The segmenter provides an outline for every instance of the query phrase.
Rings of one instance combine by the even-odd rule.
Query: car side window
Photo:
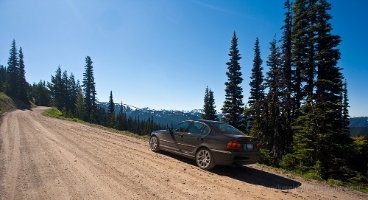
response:
[[[196,134],[201,134],[201,130],[203,126],[203,124],[199,122],[193,122],[191,126],[189,128],[189,132]]]
[[[208,126],[204,125],[204,126],[201,133],[202,135],[206,135],[210,132],[210,128]]]
[[[173,132],[185,132],[187,129],[190,123],[189,121],[186,121],[175,125],[173,128]]]

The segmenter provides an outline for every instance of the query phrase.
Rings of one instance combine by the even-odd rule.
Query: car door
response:
[[[182,143],[181,145],[183,135],[187,133],[189,125],[191,124],[191,121],[186,121],[179,123],[175,125],[172,129],[171,134],[170,136],[172,140],[175,145],[171,146],[176,149],[174,150],[181,152],[182,150]]]
[[[181,139],[180,145],[183,153],[187,154],[194,155],[196,149],[203,141],[205,135],[203,135],[201,134],[203,130],[206,126],[204,123],[195,121],[188,127],[188,131],[185,133],[183,135]]]

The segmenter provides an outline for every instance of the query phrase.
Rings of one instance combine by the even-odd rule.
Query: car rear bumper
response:
[[[211,149],[212,154],[215,161],[216,165],[239,165],[252,164],[256,163],[259,159],[260,155],[260,151],[239,152],[237,152],[223,151]]]

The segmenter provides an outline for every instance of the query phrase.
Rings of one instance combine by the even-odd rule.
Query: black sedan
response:
[[[222,123],[217,121],[203,120],[188,120],[179,123],[167,130],[161,130],[152,132],[149,140],[149,144],[152,151],[157,152],[161,150],[170,152],[190,158],[195,159],[197,164],[201,169],[208,170],[212,168],[216,165],[237,165],[252,164],[257,162],[260,156],[260,146],[256,138],[248,136],[234,127],[226,123]]]

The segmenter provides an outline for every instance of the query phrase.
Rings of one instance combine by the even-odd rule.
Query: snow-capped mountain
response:
[[[144,108],[138,108],[134,106],[123,104],[123,112],[125,112],[128,118],[129,117],[133,117],[131,118],[139,117],[140,120],[145,120],[152,117],[155,122],[165,126],[167,125],[170,126],[184,120],[193,119],[198,119],[202,118],[203,110],[204,109],[193,109],[192,111],[176,110],[157,110],[146,107]],[[98,105],[105,109],[107,112],[108,108],[108,102],[99,102]],[[115,104],[115,113],[117,114],[120,112],[121,106],[120,104],[116,103]]]

